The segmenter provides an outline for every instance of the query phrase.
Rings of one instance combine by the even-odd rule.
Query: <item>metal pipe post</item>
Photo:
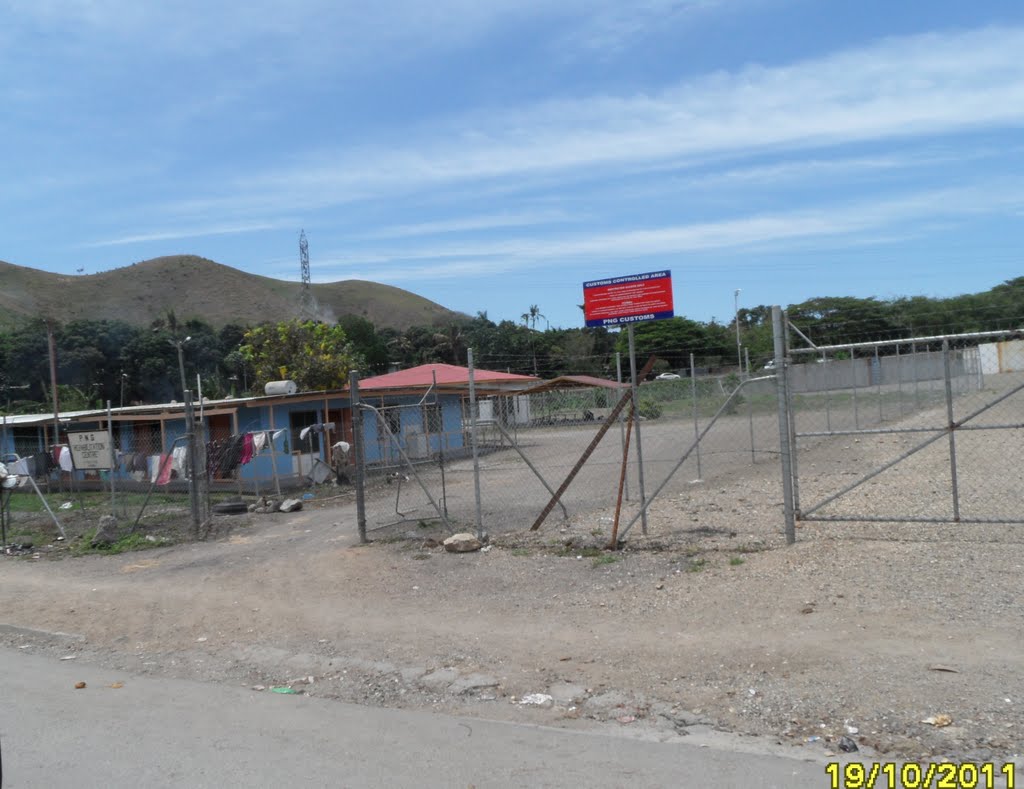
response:
[[[948,434],[950,461],[951,489],[954,518],[955,523],[960,521],[960,514],[955,434],[956,426],[954,418],[949,341],[943,340],[942,352],[943,356],[945,389],[948,425]]]
[[[788,319],[787,313],[783,310],[782,315],[783,343],[784,353],[786,363],[783,378],[787,417],[789,426],[790,466],[790,473],[793,511],[795,520],[799,520],[801,516],[797,442],[797,432],[795,410],[791,379],[789,375],[789,361],[792,349],[788,328],[792,326]]]
[[[115,474],[118,467],[116,453],[113,440],[112,423],[112,414],[111,401],[107,399],[107,431],[108,445],[110,453],[110,472],[111,515],[116,517],[115,483]]]
[[[850,364],[853,393],[854,426],[859,429],[859,419],[858,398],[857,394],[858,390],[857,369],[854,347],[851,345],[849,350],[850,356]]]
[[[914,407],[915,413],[920,410],[919,393],[919,365],[916,348],[916,343],[911,343],[911,354],[914,382]]]
[[[700,432],[699,427],[699,419],[698,396],[695,369],[695,357],[693,353],[690,353],[690,363],[692,407],[695,441],[699,436]],[[697,480],[702,479],[701,460],[701,454],[699,442],[697,443],[695,451],[696,455],[697,473]]]
[[[741,350],[741,346],[740,327],[738,309],[738,298],[741,291],[739,288],[734,291],[734,318],[736,334],[737,361],[740,375],[742,376],[743,370],[743,362]]]
[[[198,540],[200,523],[199,503],[197,483],[197,476],[199,472],[196,455],[195,417],[191,391],[186,389],[183,394],[185,406],[188,462],[191,473],[189,479],[189,491],[193,538]]]
[[[642,519],[642,534],[647,536],[647,520],[644,473],[640,418],[638,385],[636,363],[634,330],[633,323],[627,327],[630,360],[633,419],[635,423],[636,444],[638,468],[638,482]]]
[[[473,352],[471,348],[467,350],[467,359],[470,402],[471,444],[474,474],[475,516],[477,539],[482,541],[484,537],[482,518],[482,507],[478,450],[477,421],[477,401],[476,397]]]
[[[365,505],[365,460],[363,422],[358,383],[358,375],[357,371],[351,371],[349,377],[353,448],[355,459],[355,469],[354,476],[358,534],[361,543],[367,543],[367,535]]]
[[[882,394],[882,381],[883,373],[881,360],[879,354],[879,348],[875,347],[874,352],[876,379],[876,393],[878,401],[879,413],[879,424],[884,423],[884,418]]]
[[[753,404],[752,397],[748,395],[747,399],[751,460],[752,464],[756,463],[753,411]],[[750,378],[750,370],[749,349],[744,349],[747,377]]]
[[[897,342],[895,348],[897,383],[897,396],[899,412],[899,416],[903,417],[902,383],[902,358],[900,354],[900,347]]]
[[[793,500],[790,435],[790,417],[786,394],[786,364],[784,326],[781,307],[773,305],[772,314],[776,384],[778,407],[778,412],[784,507],[784,525],[787,544],[795,543],[795,518]]]
[[[623,453],[627,458],[626,462],[628,466],[627,439],[626,419],[621,413],[619,418],[620,426],[620,436]],[[621,386],[622,382],[622,376],[621,353],[616,351],[616,365],[617,381]],[[624,483],[624,497],[627,502],[630,498],[629,489],[629,476],[627,470]]]

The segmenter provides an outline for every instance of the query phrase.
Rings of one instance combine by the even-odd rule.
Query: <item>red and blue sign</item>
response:
[[[596,280],[584,283],[584,310],[587,327],[613,327],[639,322],[670,318],[674,317],[671,271],[665,270]]]

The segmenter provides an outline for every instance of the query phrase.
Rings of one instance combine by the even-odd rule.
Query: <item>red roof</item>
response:
[[[360,390],[400,388],[418,388],[431,386],[435,379],[438,386],[468,386],[469,378],[469,368],[441,363],[433,363],[419,366],[396,372],[360,380],[359,385]],[[541,379],[531,376],[486,370],[474,369],[474,380],[476,384],[517,384],[526,385],[536,383]]]

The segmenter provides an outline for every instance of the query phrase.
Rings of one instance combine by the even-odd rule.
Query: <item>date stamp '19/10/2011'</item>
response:
[[[830,780],[829,789],[1015,789],[1015,763],[977,762],[942,762],[930,763],[908,762],[852,762],[847,763],[831,762],[827,764],[825,770]]]

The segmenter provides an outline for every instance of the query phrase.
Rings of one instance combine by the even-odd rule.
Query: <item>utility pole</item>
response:
[[[180,379],[181,387],[184,401],[187,386],[184,369],[183,348],[182,346],[192,338],[190,336],[186,336],[183,340],[177,338],[171,341],[176,347],[177,351]]]
[[[46,322],[48,342],[51,387],[54,421],[54,434],[52,445],[59,444],[60,437],[59,403],[57,385],[56,349],[55,338],[51,320],[47,318]]]
[[[734,290],[734,319],[736,331],[737,362],[740,374],[741,376],[743,372],[743,360],[741,348],[740,329],[740,324],[738,310],[738,299],[741,289]]]

